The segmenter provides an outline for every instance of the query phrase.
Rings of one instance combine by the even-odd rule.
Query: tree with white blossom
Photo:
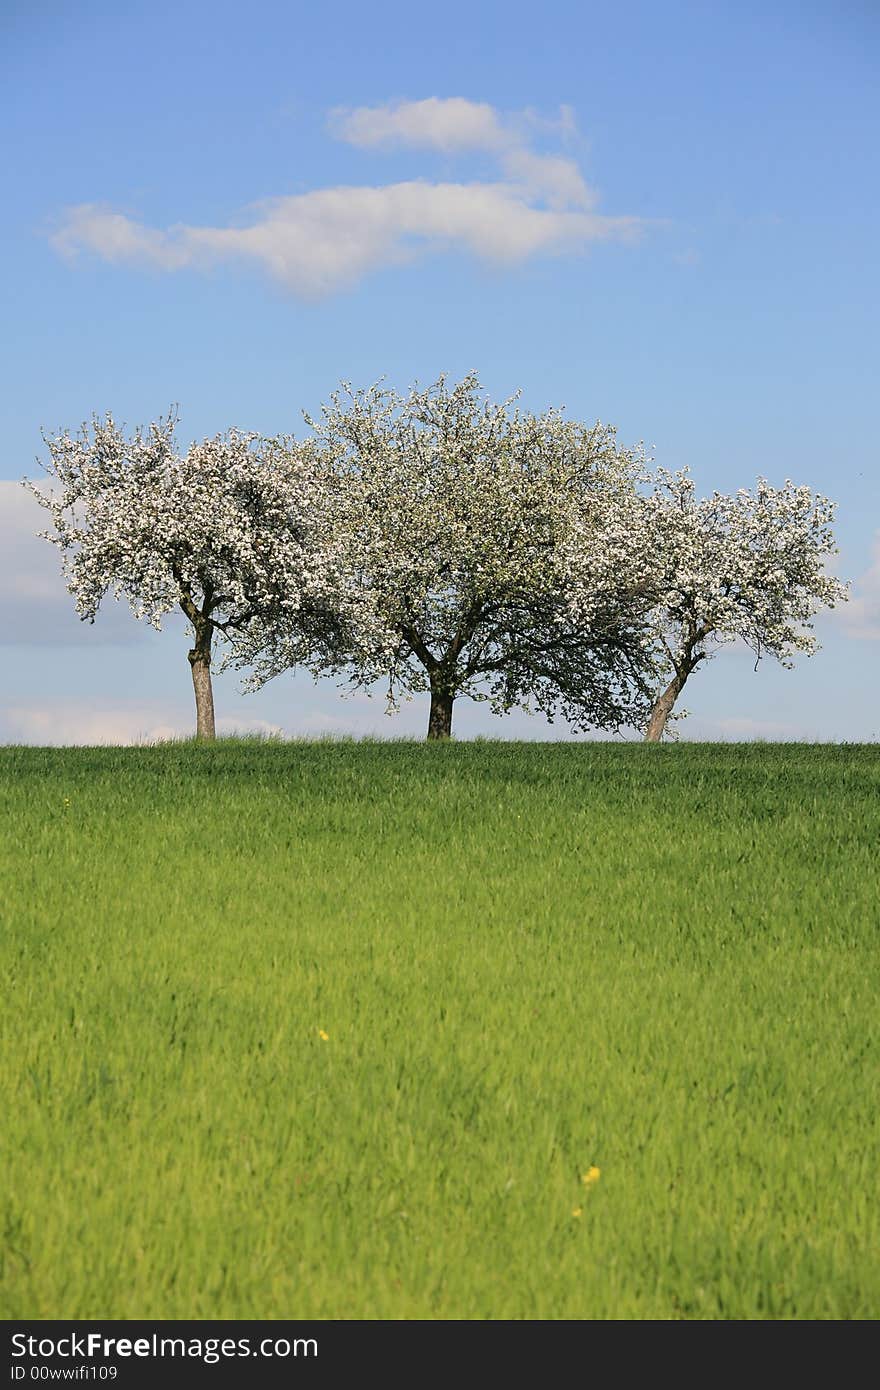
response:
[[[216,736],[211,669],[215,639],[245,633],[257,614],[270,606],[292,628],[318,592],[321,565],[309,527],[310,452],[287,441],[268,441],[236,429],[192,445],[183,455],[177,449],[173,414],[135,431],[127,438],[109,413],[74,434],[65,431],[49,439],[48,487],[25,482],[51,516],[53,527],[41,534],[60,549],[64,576],[80,618],[93,623],[107,592],[127,601],[135,617],[161,631],[163,618],[177,608],[185,614],[193,634],[189,658],[196,705],[198,738],[210,739]]]
[[[476,375],[450,387],[445,378],[402,395],[380,387],[339,390],[311,424],[315,437],[305,443],[232,430],[178,452],[172,415],[126,437],[110,415],[49,439],[49,488],[27,483],[54,523],[43,535],[61,550],[63,572],[81,618],[93,622],[108,591],[156,629],[173,609],[182,610],[192,629],[191,665],[199,738],[215,736],[211,668],[216,638],[228,643],[228,661],[253,667],[254,686],[294,666],[345,676],[354,688],[385,680],[392,710],[402,694],[430,693],[429,739],[449,738],[455,698],[486,699],[497,714],[518,706],[565,718],[575,729],[644,729],[649,742],[661,739],[688,677],[722,644],[737,640],[790,666],[796,654],[815,651],[812,616],[847,598],[846,586],[828,573],[834,506],[828,499],[792,482],[698,499],[688,473],[648,472],[642,448],[623,449],[611,426],[574,423],[553,409],[539,415],[484,399]]]
[[[837,549],[831,529],[836,506],[827,498],[788,480],[778,488],[759,478],[754,489],[697,499],[693,482],[686,471],[674,474],[658,470],[645,515],[657,597],[652,620],[665,660],[665,677],[655,697],[646,728],[647,741],[660,741],[688,677],[722,645],[738,640],[753,650],[757,662],[769,654],[790,668],[797,653],[812,654],[818,647],[810,621],[822,607],[831,607],[847,599],[847,586],[825,570],[826,561]]]
[[[449,738],[455,698],[486,699],[499,714],[518,706],[564,716],[581,727],[612,729],[644,723],[654,665],[650,642],[645,638],[641,509],[637,487],[645,463],[640,449],[623,449],[608,425],[583,426],[554,411],[536,415],[482,399],[478,378],[471,374],[454,387],[443,379],[404,395],[378,386],[356,392],[344,386],[312,421],[325,473],[318,494],[324,515],[319,529],[329,537],[347,579],[348,592],[336,591],[336,646],[310,651],[298,626],[267,610],[265,623],[236,644],[240,662],[254,665],[258,683],[301,662],[318,673],[344,671],[355,688],[386,680],[392,710],[401,693],[430,692],[429,739]]]

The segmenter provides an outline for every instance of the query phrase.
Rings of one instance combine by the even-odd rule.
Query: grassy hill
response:
[[[265,745],[231,742],[136,749],[0,749],[4,1189],[0,1214],[0,1315],[8,1317],[740,1318],[876,1317],[880,1312],[878,985],[880,750],[873,746],[330,743]]]

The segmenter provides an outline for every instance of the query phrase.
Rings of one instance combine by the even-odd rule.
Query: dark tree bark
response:
[[[687,679],[688,671],[684,669],[677,672],[672,680],[656,701],[652,709],[645,736],[645,741],[653,742],[661,740],[676,701],[681,692]]]
[[[431,699],[427,740],[447,740],[451,738],[453,705],[461,680],[458,664],[462,652],[478,627],[483,605],[475,599],[462,617],[454,637],[441,657],[436,657],[416,630],[407,626],[403,630],[404,639],[429,675]]]
[[[214,707],[211,672],[211,654],[213,631],[213,624],[208,620],[200,620],[195,625],[196,631],[195,644],[189,652],[188,657],[191,667],[196,707],[197,724],[196,737],[200,740],[214,740],[216,736]]]
[[[196,737],[200,740],[211,741],[215,739],[215,720],[211,670],[211,659],[214,629],[216,625],[212,619],[214,592],[213,584],[207,579],[202,579],[202,602],[200,607],[196,604],[190,583],[184,580],[176,564],[172,570],[180,589],[180,607],[192,626],[194,634],[194,644],[188,654],[191,670],[195,698],[197,722]]]
[[[645,734],[645,741],[653,742],[661,740],[675,704],[690,675],[705,658],[706,652],[697,648],[704,640],[708,634],[706,627],[698,629],[692,627],[685,644],[683,658],[674,665],[675,675],[654,703]]]
[[[442,658],[435,657],[415,628],[403,627],[403,638],[429,675],[431,700],[427,736],[428,740],[442,740],[451,738],[453,705],[456,692],[455,663],[465,640],[459,632]]]
[[[431,701],[427,736],[428,740],[442,740],[451,738],[454,694],[442,684],[432,681],[431,690]]]

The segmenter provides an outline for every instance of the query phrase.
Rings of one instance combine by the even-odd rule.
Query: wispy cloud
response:
[[[36,702],[0,706],[0,741],[49,746],[87,745],[111,745],[124,746],[158,743],[193,737],[194,721],[182,709],[173,711],[156,702],[69,701]],[[282,735],[281,726],[259,718],[237,718],[233,716],[217,719],[218,735],[251,735],[275,737]]]
[[[443,98],[432,97],[423,100],[388,103],[373,107],[337,108],[330,113],[328,127],[335,137],[362,148],[383,148],[408,147],[433,149],[447,154],[469,150],[498,150],[508,146],[512,137],[499,114],[491,105],[462,98]]]
[[[297,296],[314,299],[349,287],[371,271],[449,250],[461,250],[491,264],[510,267],[535,256],[578,252],[595,242],[637,240],[647,225],[637,215],[609,216],[596,211],[598,200],[573,159],[558,153],[541,153],[531,147],[539,123],[533,113],[505,119],[492,106],[459,98],[429,100],[334,111],[329,121],[332,134],[362,149],[414,148],[452,156],[479,150],[499,165],[499,179],[464,182],[413,180],[370,186],[340,186],[266,200],[255,207],[247,225],[149,227],[112,208],[86,203],[68,209],[51,242],[58,252],[70,258],[86,250],[108,261],[171,271],[208,268],[222,262],[255,263]],[[562,137],[574,130],[572,114],[566,107],[554,127]]]
[[[460,98],[430,99],[350,109],[340,108],[331,113],[329,128],[336,137],[361,148],[387,149],[402,148],[425,149],[448,154],[479,151],[495,156],[507,178],[525,194],[537,199],[546,197],[551,206],[587,208],[597,204],[597,194],[588,188],[576,161],[563,155],[537,153],[531,146],[534,133],[542,128],[568,136],[576,133],[571,108],[564,107],[558,120],[542,121],[533,111],[504,118],[492,106]]]

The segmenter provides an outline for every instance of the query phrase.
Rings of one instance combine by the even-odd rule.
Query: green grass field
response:
[[[0,749],[0,909],[4,976],[0,1313],[7,1318],[848,1318],[880,1315],[878,983],[880,752],[876,746],[229,743],[118,750]]]

